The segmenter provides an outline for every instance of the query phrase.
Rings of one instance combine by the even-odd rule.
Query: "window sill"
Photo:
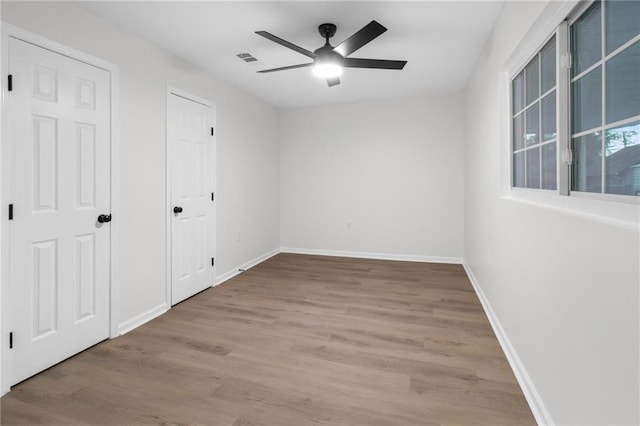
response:
[[[503,196],[502,200],[530,205],[534,207],[552,210],[565,214],[587,219],[638,232],[640,231],[640,206],[636,203],[626,203],[585,197],[580,194],[569,196],[562,196],[553,191],[531,190],[514,188],[509,190],[507,195]]]

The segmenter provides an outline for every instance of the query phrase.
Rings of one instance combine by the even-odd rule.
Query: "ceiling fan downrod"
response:
[[[320,25],[319,24],[318,30],[320,34],[324,39],[325,37],[325,46],[330,46],[329,39],[335,35],[337,28],[335,24],[329,23],[324,23]]]

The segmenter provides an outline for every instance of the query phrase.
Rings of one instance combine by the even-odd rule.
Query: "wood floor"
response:
[[[461,266],[281,254],[215,288],[206,291],[174,307],[168,313],[123,336],[98,345],[18,385],[0,401],[2,425],[21,424],[193,424],[246,426],[363,425],[519,425],[536,424],[471,286]]]

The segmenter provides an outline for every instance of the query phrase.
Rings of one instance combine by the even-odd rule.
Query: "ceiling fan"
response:
[[[258,73],[266,73],[313,66],[313,74],[321,78],[325,78],[329,87],[340,84],[340,78],[343,68],[358,68],[379,69],[402,70],[408,61],[358,58],[347,57],[388,30],[383,26],[374,20],[335,47],[331,46],[329,39],[334,36],[337,28],[335,24],[327,23],[321,24],[318,28],[319,33],[325,40],[325,45],[312,52],[265,31],[256,31],[255,33],[272,41],[311,58],[314,62],[287,66],[258,71]]]

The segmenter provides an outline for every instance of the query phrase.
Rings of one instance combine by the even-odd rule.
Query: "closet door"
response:
[[[213,112],[211,107],[171,93],[168,97],[168,151],[170,166],[171,234],[171,305],[175,304],[211,286],[213,282],[214,215],[212,189],[215,161],[213,154],[214,137],[212,133],[213,121]]]
[[[12,76],[13,88],[9,93],[8,148],[9,201],[12,217],[9,223],[9,284],[11,348],[9,352],[10,384],[15,384],[109,337],[110,275],[110,75],[106,71],[14,38],[9,38],[9,72]]]

